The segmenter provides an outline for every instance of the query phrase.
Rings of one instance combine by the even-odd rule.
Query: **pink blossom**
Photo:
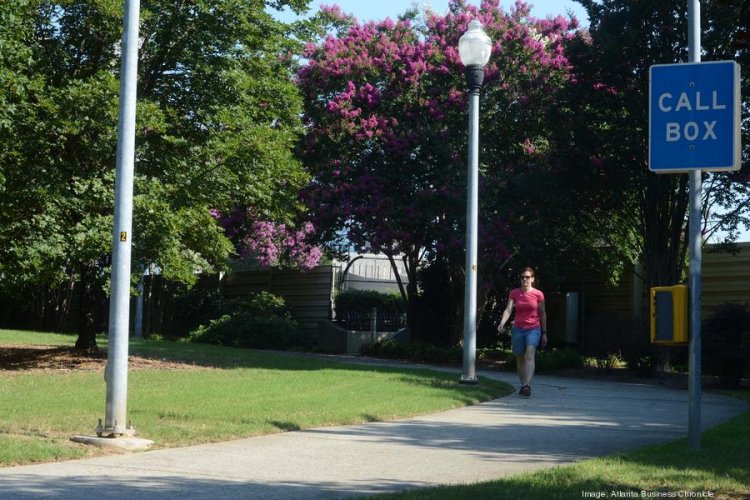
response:
[[[532,169],[542,151],[546,131],[539,130],[538,115],[549,109],[551,92],[572,78],[564,46],[575,23],[560,16],[550,19],[532,19],[527,2],[513,2],[509,12],[501,9],[499,0],[483,0],[478,8],[464,0],[450,0],[448,14],[428,13],[423,25],[388,19],[381,22],[356,23],[304,51],[310,57],[297,74],[300,88],[306,99],[305,120],[308,131],[305,147],[307,167],[313,176],[313,185],[302,195],[309,208],[312,222],[330,237],[349,238],[347,242],[367,251],[424,248],[431,252],[455,252],[464,245],[466,137],[464,133],[468,103],[457,43],[471,20],[480,19],[495,45],[487,68],[481,108],[503,111],[482,115],[483,147],[496,148],[507,161],[489,166],[480,182],[481,189],[519,166]],[[510,235],[501,212],[481,209],[486,236],[485,256],[506,256]],[[511,129],[503,128],[504,112],[513,113]],[[302,235],[294,234],[297,243]]]

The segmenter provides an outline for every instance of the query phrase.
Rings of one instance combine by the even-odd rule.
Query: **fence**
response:
[[[317,335],[317,321],[331,319],[337,266],[318,266],[309,272],[279,270],[261,271],[237,270],[220,278],[216,276],[203,278],[197,286],[209,290],[215,290],[220,297],[229,298],[245,296],[251,293],[264,290],[284,297],[294,315],[310,335]],[[718,305],[728,302],[744,304],[750,302],[750,243],[739,243],[735,254],[718,251],[716,244],[704,247],[702,273],[702,318],[707,318]],[[582,326],[594,318],[631,318],[647,300],[645,296],[648,291],[639,286],[639,281],[632,271],[625,274],[618,285],[613,287],[606,286],[598,275],[578,274],[576,280],[566,284],[564,291],[579,291],[581,298],[580,310]],[[77,329],[80,312],[80,290],[76,285],[70,294],[69,307],[65,316],[47,324],[42,306],[23,308],[9,305],[0,308],[0,327],[56,329],[73,332]],[[166,325],[179,320],[182,313],[175,308],[175,287],[158,276],[146,285],[147,296],[144,305],[144,326],[151,332],[164,332]],[[97,299],[97,323],[103,332],[107,329],[107,298],[102,296],[101,300]],[[355,330],[364,325],[363,330],[370,330],[370,317],[349,319],[356,328],[344,328]],[[397,319],[384,317],[377,320],[381,325],[396,329]],[[24,297],[29,305],[35,303],[35,296]],[[135,313],[135,297],[131,305],[131,316]]]
[[[643,314],[648,314],[649,293],[634,269],[624,272],[618,283],[614,286],[607,285],[598,274],[575,272],[576,278],[568,281],[562,285],[562,290],[579,292],[581,299],[580,307],[581,329],[598,335],[603,328],[616,322],[625,323],[644,319]],[[702,269],[701,315],[703,320],[707,319],[719,305],[729,302],[743,304],[750,304],[750,243],[738,243],[736,247],[737,253],[724,252],[719,245],[706,245],[703,250]],[[552,314],[553,323],[557,320]]]
[[[272,269],[265,271],[235,271],[225,276],[220,283],[221,295],[226,298],[233,298],[245,296],[260,291],[267,291],[283,297],[295,317],[307,332],[314,335],[317,331],[318,321],[331,319],[332,314],[336,267],[328,265],[317,267],[309,271],[283,270]]]
[[[406,326],[406,320],[405,315],[396,313],[379,311],[374,307],[374,311],[366,312],[347,312],[341,317],[337,317],[336,322],[340,327],[346,330],[359,331],[374,331],[391,332],[396,331]],[[373,326],[373,319],[376,321]]]

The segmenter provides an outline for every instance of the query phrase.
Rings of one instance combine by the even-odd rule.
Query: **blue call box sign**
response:
[[[718,171],[738,170],[741,166],[740,113],[740,67],[735,61],[654,65],[650,67],[649,106],[649,170],[658,173],[677,173],[695,170]]]

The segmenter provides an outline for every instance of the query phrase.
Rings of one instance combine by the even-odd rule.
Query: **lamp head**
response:
[[[459,53],[461,60],[465,67],[476,66],[483,68],[487,63],[490,57],[492,44],[490,39],[484,31],[481,22],[477,20],[472,20],[469,24],[467,31],[459,38]]]

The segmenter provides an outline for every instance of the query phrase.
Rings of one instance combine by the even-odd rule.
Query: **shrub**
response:
[[[477,348],[477,355],[478,359],[495,360],[506,360],[513,356],[509,346],[505,346],[503,343],[499,342],[496,345],[488,347],[481,348]]]
[[[235,300],[228,303],[225,307],[227,312],[220,317],[200,326],[189,335],[191,341],[227,346],[263,349],[286,349],[302,346],[304,341],[299,325],[292,317],[282,298],[267,292],[259,292],[246,299]]]
[[[547,349],[537,352],[536,357],[536,370],[540,372],[552,372],[567,369],[579,369],[584,367],[585,359],[580,353],[573,349],[569,348],[561,349]]]
[[[400,315],[405,313],[405,306],[401,297],[399,294],[391,294],[368,290],[346,290],[338,293],[335,298],[335,305],[337,316],[343,317],[346,313],[350,312],[369,313],[373,307],[377,307],[380,312],[392,313]]]
[[[460,346],[450,347],[444,347],[426,343],[416,342],[400,342],[392,340],[383,340],[367,345],[362,348],[362,354],[364,355],[388,359],[399,359],[438,364],[443,364],[462,359],[462,350]]]
[[[742,377],[750,359],[750,311],[746,305],[727,303],[716,308],[714,312],[702,325],[702,362],[708,372],[719,376],[721,385],[728,388],[738,388]]]
[[[361,352],[363,355],[388,359],[413,359],[414,353],[414,346],[412,343],[393,341],[395,340],[382,340],[362,346]]]
[[[164,325],[168,327],[165,333],[172,337],[185,337],[198,327],[205,324],[221,315],[222,298],[218,288],[213,288],[196,286],[189,290],[175,293],[174,318]]]
[[[650,331],[640,328],[637,323],[633,323],[632,328],[623,330],[623,335],[621,339],[621,357],[625,362],[630,370],[634,370],[639,377],[651,377],[655,375],[657,370],[659,354],[656,345],[651,343],[650,338]]]
[[[594,357],[594,365],[601,373],[608,374],[623,361],[620,355],[615,353],[604,356],[598,356]]]

